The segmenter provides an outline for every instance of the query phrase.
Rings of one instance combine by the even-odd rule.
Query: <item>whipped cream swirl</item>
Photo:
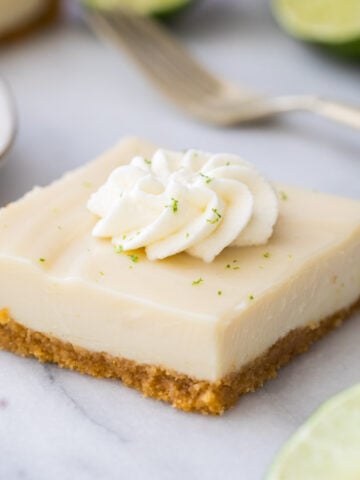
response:
[[[183,152],[168,151],[160,149],[149,159],[138,156],[133,158],[130,164],[118,167],[110,175],[107,181],[98,191],[91,195],[87,205],[89,210],[101,218],[96,224],[93,230],[93,235],[101,238],[111,238],[114,245],[125,252],[144,247],[148,258],[152,260],[161,259],[184,251],[209,263],[227,246],[245,246],[265,244],[272,234],[273,228],[278,216],[278,205],[277,196],[270,184],[259,174],[255,167],[235,155],[225,154],[211,154],[194,150]]]

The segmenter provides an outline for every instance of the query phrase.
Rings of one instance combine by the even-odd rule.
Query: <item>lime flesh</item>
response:
[[[276,458],[266,480],[360,480],[360,384],[359,384],[335,396],[322,405],[294,435],[285,445]]]
[[[360,52],[360,0],[273,0],[273,8],[274,14],[279,22],[291,35],[310,41],[336,47],[339,51],[344,50],[350,54]]]

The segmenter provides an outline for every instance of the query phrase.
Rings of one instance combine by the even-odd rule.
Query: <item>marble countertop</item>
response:
[[[359,381],[358,366],[360,362],[360,319],[359,315],[312,348],[311,352],[297,359],[263,388],[242,398],[235,408],[222,417],[213,418],[179,412],[159,402],[149,400],[115,382],[98,380],[0,352],[0,479],[48,480],[143,479],[229,479],[260,480],[276,452],[288,437],[320,403],[336,392]],[[19,135],[6,165],[0,172],[0,206],[17,198],[35,184],[46,184],[68,169],[84,163],[125,135],[135,134],[172,147],[195,147],[216,151],[234,151],[256,163],[270,177],[280,181],[356,198],[360,198],[360,134],[305,114],[292,115],[267,124],[224,130],[199,124],[176,110],[151,89],[124,56],[99,43],[81,23],[71,19],[29,39],[0,49],[0,73],[11,83],[19,109]],[[271,17],[266,0],[218,1],[207,0],[175,26],[176,32],[196,55],[213,70],[234,81],[270,93],[315,93],[360,103],[360,66],[344,62],[291,40],[278,29]]]

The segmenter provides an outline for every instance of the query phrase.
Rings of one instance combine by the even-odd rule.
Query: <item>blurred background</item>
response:
[[[359,174],[358,166],[360,142],[358,133],[306,114],[293,114],[268,123],[222,129],[202,124],[180,112],[154,90],[123,53],[99,41],[86,25],[80,5],[74,1],[59,2],[51,0],[0,0],[4,5],[0,17],[4,33],[0,46],[0,73],[10,85],[16,100],[19,124],[17,140],[0,178],[0,203],[13,200],[37,183],[46,183],[70,168],[87,161],[125,135],[137,134],[169,147],[193,147],[216,151],[234,151],[255,162],[271,177],[296,184],[300,174],[308,187],[340,193],[346,187],[350,195],[359,195],[359,189],[348,180]],[[285,32],[275,20],[268,0],[198,0],[174,17],[166,27],[211,71],[235,83],[269,94],[315,93],[360,104],[360,66],[358,58],[348,59],[319,47],[302,43]],[[27,12],[18,23],[13,19],[13,28],[6,27],[5,12],[16,8],[26,4],[32,13]],[[329,171],[325,182],[323,170]]]

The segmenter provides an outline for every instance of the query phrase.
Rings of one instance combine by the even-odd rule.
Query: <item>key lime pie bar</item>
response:
[[[214,155],[196,151],[170,152],[135,139],[128,139],[90,164],[71,173],[46,188],[36,188],[23,198],[0,211],[0,348],[22,355],[30,356],[99,377],[115,378],[151,397],[166,401],[183,410],[218,414],[234,404],[241,393],[252,391],[277,374],[277,369],[341,322],[355,308],[360,296],[360,202],[281,186],[272,187],[252,165],[233,155]]]

